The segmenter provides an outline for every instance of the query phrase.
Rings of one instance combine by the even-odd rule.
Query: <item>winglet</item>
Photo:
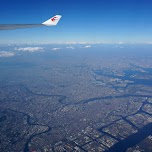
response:
[[[55,16],[48,20],[42,23],[44,25],[49,26],[53,26],[57,25],[57,24],[61,18],[63,16],[59,15],[55,15]]]

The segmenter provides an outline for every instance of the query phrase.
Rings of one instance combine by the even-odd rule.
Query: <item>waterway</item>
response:
[[[105,152],[124,152],[129,148],[133,146],[134,146],[140,142],[148,136],[152,134],[152,123],[147,125],[141,129],[138,129],[138,132],[135,134],[133,134],[124,140],[121,140],[108,150]],[[88,99],[80,101],[76,103],[71,103],[71,105],[80,104],[85,104],[89,102],[95,102],[97,100],[109,99],[116,98],[116,99],[132,97],[139,97],[143,98],[143,97],[147,98],[152,98],[152,94],[151,96],[139,95],[127,94],[129,95],[124,94],[126,95],[116,96],[110,96],[95,98]],[[45,131],[37,134],[32,135],[27,141],[25,145],[24,152],[29,152],[28,144],[30,143],[33,138],[41,134],[46,133],[52,130],[51,129],[48,125],[48,130]],[[143,112],[142,108],[143,108],[145,104],[148,104],[147,99],[143,104],[141,108],[135,114]],[[32,124],[30,121],[30,117],[31,116],[27,115],[27,121],[29,125],[41,125],[39,124]],[[59,99],[61,103],[65,103],[66,96],[62,97],[63,96],[58,96],[62,98]],[[133,127],[135,128],[137,126],[133,126],[131,122],[129,124]],[[113,122],[109,125],[111,125],[115,122]],[[51,95],[46,95],[49,96],[53,96]],[[43,96],[45,95],[43,94],[41,95]],[[32,93],[31,90],[30,93]],[[40,95],[42,94],[38,94]],[[99,130],[100,132],[100,129]]]
[[[137,133],[131,135],[125,139],[123,140],[121,140],[108,150],[105,152],[124,152],[130,147],[134,146],[140,142],[148,136],[152,134],[152,123],[151,123],[141,128],[143,129],[139,129]],[[27,92],[34,95],[39,96],[56,97],[54,96],[59,97],[58,102],[64,106],[71,105],[86,104],[90,102],[95,102],[100,100],[102,102],[103,99],[110,99],[114,98],[116,99],[132,97],[139,97],[144,98],[142,97],[148,98],[152,98],[152,95],[144,95],[132,94],[128,94],[113,96],[103,96],[94,98],[84,99],[86,100],[81,100],[75,103],[66,101],[66,96],[58,95],[39,94],[35,93],[31,91],[26,87],[22,85],[21,87],[24,87]],[[152,79],[138,79],[134,77],[131,76],[136,75],[143,75],[143,73],[139,71],[130,69],[128,70],[124,70],[124,76],[117,76],[113,74],[108,74],[103,72],[105,71],[101,70],[97,70],[93,71],[94,73],[98,75],[102,75],[108,77],[121,79],[123,82],[124,80],[133,81],[134,86],[135,85],[139,84],[141,85],[145,85],[152,86]],[[24,148],[24,152],[29,152],[29,148],[28,146],[32,139],[39,135],[44,134],[51,131],[52,129],[51,127],[46,125],[40,124],[35,123],[31,122],[31,118],[28,114],[16,111],[16,112],[24,114],[27,118],[27,121],[28,125],[33,126],[35,125],[44,126],[48,128],[44,131],[36,134],[31,135],[27,141],[26,142]],[[150,68],[144,68],[142,69],[146,72],[144,73],[151,75],[152,73],[152,69]],[[142,109],[145,104],[147,104],[147,101],[145,101],[145,102],[139,110],[138,113],[140,113],[144,111]],[[103,129],[99,129],[100,132]],[[128,123],[131,124],[131,123],[132,122]]]

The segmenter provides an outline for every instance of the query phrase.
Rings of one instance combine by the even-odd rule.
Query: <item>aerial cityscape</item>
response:
[[[138,151],[151,152],[152,150],[152,67],[152,48],[151,44],[88,44],[59,45],[55,44],[36,45],[15,45],[1,45],[0,58],[0,136],[0,151],[5,152],[97,152],[133,152]]]
[[[1,0],[0,3],[0,152],[152,152],[152,1],[148,0],[46,0]]]

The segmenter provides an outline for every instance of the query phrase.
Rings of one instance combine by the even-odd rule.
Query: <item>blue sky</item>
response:
[[[0,0],[0,24],[11,23],[9,24],[18,23],[41,23],[56,14],[61,14],[63,17],[57,26],[55,27],[34,28],[30,29],[22,29],[7,31],[0,31],[0,43],[53,43],[80,42],[88,42],[92,43],[101,42],[119,42],[132,43],[136,42],[140,43],[147,42],[152,42],[152,0]]]

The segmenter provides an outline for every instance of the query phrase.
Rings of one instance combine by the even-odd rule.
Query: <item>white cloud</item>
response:
[[[87,45],[85,46],[81,48],[91,48],[93,46],[89,45]]]
[[[68,46],[65,48],[70,49],[75,49],[75,48],[71,46]]]
[[[13,52],[1,51],[0,53],[0,57],[10,57],[15,56],[15,53]]]
[[[15,50],[20,51],[34,52],[42,51],[44,49],[41,47],[23,47],[19,48],[15,48]]]
[[[56,51],[62,49],[60,48],[52,48],[53,51]]]
[[[61,42],[61,44],[78,44],[78,42]]]

